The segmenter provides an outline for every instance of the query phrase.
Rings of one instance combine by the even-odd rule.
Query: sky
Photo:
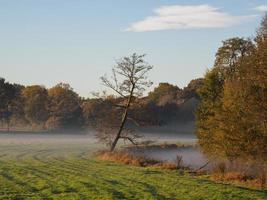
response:
[[[262,17],[267,9],[267,0],[226,0],[220,1],[202,0],[136,0],[132,1],[122,0],[14,0],[0,0],[0,76],[8,81],[28,85],[39,84],[50,88],[60,82],[69,83],[80,96],[88,97],[94,91],[99,91],[105,89],[101,84],[99,77],[110,72],[112,67],[116,65],[116,60],[124,56],[128,56],[133,53],[146,54],[146,61],[154,66],[149,77],[154,83],[154,87],[160,82],[168,82],[184,88],[193,79],[202,77],[213,64],[217,48],[221,46],[223,40],[233,37],[253,37]]]

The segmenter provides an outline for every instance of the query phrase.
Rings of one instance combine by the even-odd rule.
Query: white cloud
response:
[[[259,11],[267,12],[267,5],[259,5],[261,6],[257,6],[255,9]]]
[[[230,14],[221,11],[217,8],[207,5],[174,5],[170,6],[163,6],[153,11],[156,15],[147,17],[143,20],[136,22],[132,24],[127,28],[123,31],[143,32],[148,31],[164,30],[177,29],[202,28],[216,28],[227,27],[235,25],[251,19],[255,17],[255,15],[238,16],[234,16]]]

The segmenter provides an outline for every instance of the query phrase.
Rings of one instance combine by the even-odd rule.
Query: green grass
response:
[[[91,154],[93,146],[89,147],[84,144],[78,145],[63,145],[51,144],[47,145],[41,144],[36,145],[28,144],[21,145],[15,144],[4,145],[0,144],[0,199],[95,199],[101,199],[105,200],[112,199],[168,199],[172,200],[177,199],[193,199],[197,200],[220,199],[230,200],[233,199],[267,199],[267,192],[256,190],[242,188],[230,185],[215,183],[204,178],[194,177],[187,175],[183,176],[179,175],[177,171],[161,170],[122,165],[111,162],[97,160]]]

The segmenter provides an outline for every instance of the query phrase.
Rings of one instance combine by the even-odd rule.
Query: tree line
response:
[[[6,127],[7,131],[11,127],[28,127],[33,130],[49,130],[65,128],[79,128],[83,124],[83,120],[81,104],[81,99],[68,84],[61,83],[49,89],[39,85],[23,86],[24,85],[12,84],[5,81],[2,77],[0,80],[0,118],[2,123],[2,127]]]
[[[99,95],[95,95],[91,98],[84,98],[80,96],[73,90],[69,84],[61,83],[51,88],[46,88],[40,85],[33,85],[27,86],[16,84],[12,84],[0,77],[0,121],[2,130],[16,129],[27,130],[42,130],[79,129],[83,129],[87,127],[98,127],[110,118],[114,109],[114,104],[120,104],[126,99],[122,97],[104,94]],[[198,98],[196,91],[202,82],[202,79],[191,80],[188,86],[183,89],[168,83],[161,83],[144,97],[135,97],[135,102],[129,110],[129,114],[132,119],[135,119],[139,126],[158,126],[163,125],[172,120],[194,120],[193,107],[189,112],[181,110],[181,105],[191,98]],[[137,125],[134,121],[127,122],[127,124],[131,123]]]
[[[110,151],[114,150],[119,140],[124,140],[124,142],[129,142],[135,145],[138,145],[138,140],[141,136],[135,132],[135,126],[147,125],[143,122],[147,122],[150,124],[156,121],[158,126],[162,122],[162,118],[165,122],[169,122],[176,118],[178,124],[177,115],[183,115],[183,118],[186,119],[187,114],[180,111],[180,106],[186,101],[191,98],[197,97],[196,90],[202,83],[202,79],[192,80],[186,88],[182,89],[176,86],[166,83],[161,83],[153,91],[149,93],[147,97],[143,97],[143,92],[152,85],[152,82],[148,80],[148,73],[153,67],[144,60],[145,55],[139,55],[135,53],[128,57],[124,57],[117,61],[116,65],[112,70],[111,77],[105,76],[101,77],[101,80],[104,85],[116,94],[111,96],[104,93],[100,94],[96,94],[98,97],[97,101],[94,101],[95,104],[100,103],[101,106],[97,106],[96,114],[100,114],[99,110],[103,111],[101,116],[87,117],[94,120],[95,128],[98,131],[96,135],[100,141],[110,147]],[[90,101],[87,101],[88,105],[86,106],[90,107]],[[193,108],[190,113],[193,114]]]
[[[250,161],[263,169],[267,161],[267,14],[263,19],[260,28],[257,30],[255,38],[250,39],[236,37],[224,41],[222,46],[218,49],[214,65],[205,75],[203,85],[198,91],[201,101],[196,113],[197,122],[196,131],[200,144],[205,152],[212,157],[221,157],[226,158],[231,162],[237,160]]]

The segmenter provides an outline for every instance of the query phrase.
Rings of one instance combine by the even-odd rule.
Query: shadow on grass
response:
[[[13,176],[7,173],[8,172],[4,172],[0,174],[2,175],[1,176],[8,180],[9,181],[14,183],[15,184],[20,186],[21,187],[26,189],[27,191],[35,193],[40,191],[40,190],[36,188],[31,186],[26,182],[21,181],[17,179]]]
[[[142,173],[144,174],[162,174],[162,172],[154,170],[147,170]]]
[[[171,200],[171,199],[163,195],[159,194],[158,195],[157,189],[156,187],[147,183],[141,182],[139,181],[135,183],[137,183],[143,185],[144,191],[150,193],[155,199],[160,200]]]
[[[126,199],[125,195],[121,192],[114,189],[110,189],[106,190],[114,197],[116,198],[114,199]]]
[[[239,189],[249,192],[258,192],[266,195],[267,198],[267,191],[266,189],[262,189],[250,188],[243,186],[233,185],[232,183],[218,182],[210,180],[204,180],[206,179],[197,180],[196,178],[197,182],[197,183],[202,184],[217,185],[218,185],[233,187],[233,186]]]

